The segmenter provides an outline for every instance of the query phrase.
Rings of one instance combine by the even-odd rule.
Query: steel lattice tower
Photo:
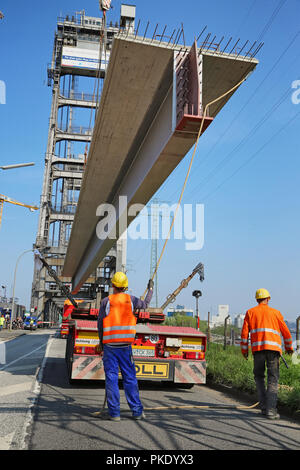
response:
[[[110,25],[105,31],[105,51],[100,38],[103,37],[103,19],[86,16],[83,10],[72,17],[58,18],[51,63],[48,67],[48,86],[52,88],[52,98],[42,191],[40,202],[40,212],[35,247],[46,259],[49,265],[61,275],[79,195],[87,156],[87,149],[92,138],[93,126],[101,92],[114,35],[122,29],[134,26],[135,7],[131,7],[134,14],[130,17],[122,16],[122,5],[120,24]],[[32,288],[31,307],[46,321],[56,320],[61,309],[64,300],[53,280],[39,264],[35,263]],[[101,291],[102,295],[107,295],[108,285],[112,271],[125,269],[126,261],[126,246],[124,241],[119,241],[91,276],[81,290],[77,297],[95,298],[97,292]],[[70,279],[61,277],[62,281],[68,284]],[[78,120],[86,120],[84,124]],[[80,86],[85,90],[80,92]]]

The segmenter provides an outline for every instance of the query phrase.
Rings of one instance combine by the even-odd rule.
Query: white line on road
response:
[[[41,383],[46,362],[48,357],[48,353],[53,340],[53,338],[49,338],[48,342],[44,357],[39,371],[36,378],[34,387],[33,392],[35,396],[33,399],[31,404],[28,410],[23,430],[19,450],[26,450],[27,448],[26,438],[32,422],[33,416],[33,409],[36,403],[41,390]]]
[[[36,348],[28,353],[22,356],[0,368],[0,372],[1,371],[7,368],[13,364],[31,355],[36,351],[42,348],[46,345],[47,345],[48,341],[47,342],[43,344],[37,348]]]

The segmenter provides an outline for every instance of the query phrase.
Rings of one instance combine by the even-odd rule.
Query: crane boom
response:
[[[184,288],[186,288],[192,278],[198,273],[200,277],[200,279],[201,283],[204,279],[204,265],[201,263],[199,263],[188,277],[182,281],[178,288],[171,294],[167,296],[167,298],[163,305],[161,307],[162,311],[163,310],[172,302],[174,302],[177,296],[181,291]]]
[[[2,194],[0,194],[0,227],[1,227],[3,208],[4,202],[10,203],[14,205],[18,205],[19,206],[28,208],[30,211],[34,211],[39,209],[39,207],[31,205],[30,205],[17,201]]]

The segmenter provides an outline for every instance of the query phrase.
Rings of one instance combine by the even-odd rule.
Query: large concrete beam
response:
[[[77,292],[88,276],[96,267],[116,241],[112,236],[115,231],[118,239],[134,217],[125,217],[130,206],[135,203],[146,204],[176,167],[195,143],[203,117],[204,105],[229,89],[255,68],[257,60],[199,52],[196,46],[183,50],[166,47],[133,39],[115,38],[91,144],[72,230],[63,272],[63,276],[72,277],[73,291]],[[116,220],[112,221],[111,232],[104,240],[97,237],[96,228],[100,218],[96,215],[97,207],[105,203],[112,203],[116,210]],[[203,124],[203,132],[210,125],[216,115],[229,98],[227,98],[211,109]]]

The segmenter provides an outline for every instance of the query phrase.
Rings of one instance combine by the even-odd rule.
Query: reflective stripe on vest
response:
[[[103,322],[103,343],[132,343],[134,340],[136,332],[136,319],[132,311],[132,306],[130,294],[120,293],[117,294],[113,294],[109,296],[109,311]]]
[[[280,337],[280,332],[276,330],[269,328],[256,328],[258,329],[254,329],[249,332],[252,334],[260,332],[268,332],[279,335]]]
[[[258,328],[250,330],[251,340],[251,348],[253,352],[259,351],[271,347],[271,349],[279,350],[281,353],[281,339],[279,331],[271,328]]]
[[[280,344],[278,342],[266,341],[256,341],[258,342],[254,342],[250,345],[254,348],[258,346],[267,345],[276,346],[280,347]]]
[[[241,349],[247,351],[248,351],[248,339],[243,339],[242,337],[241,341],[240,346],[241,344]]]

